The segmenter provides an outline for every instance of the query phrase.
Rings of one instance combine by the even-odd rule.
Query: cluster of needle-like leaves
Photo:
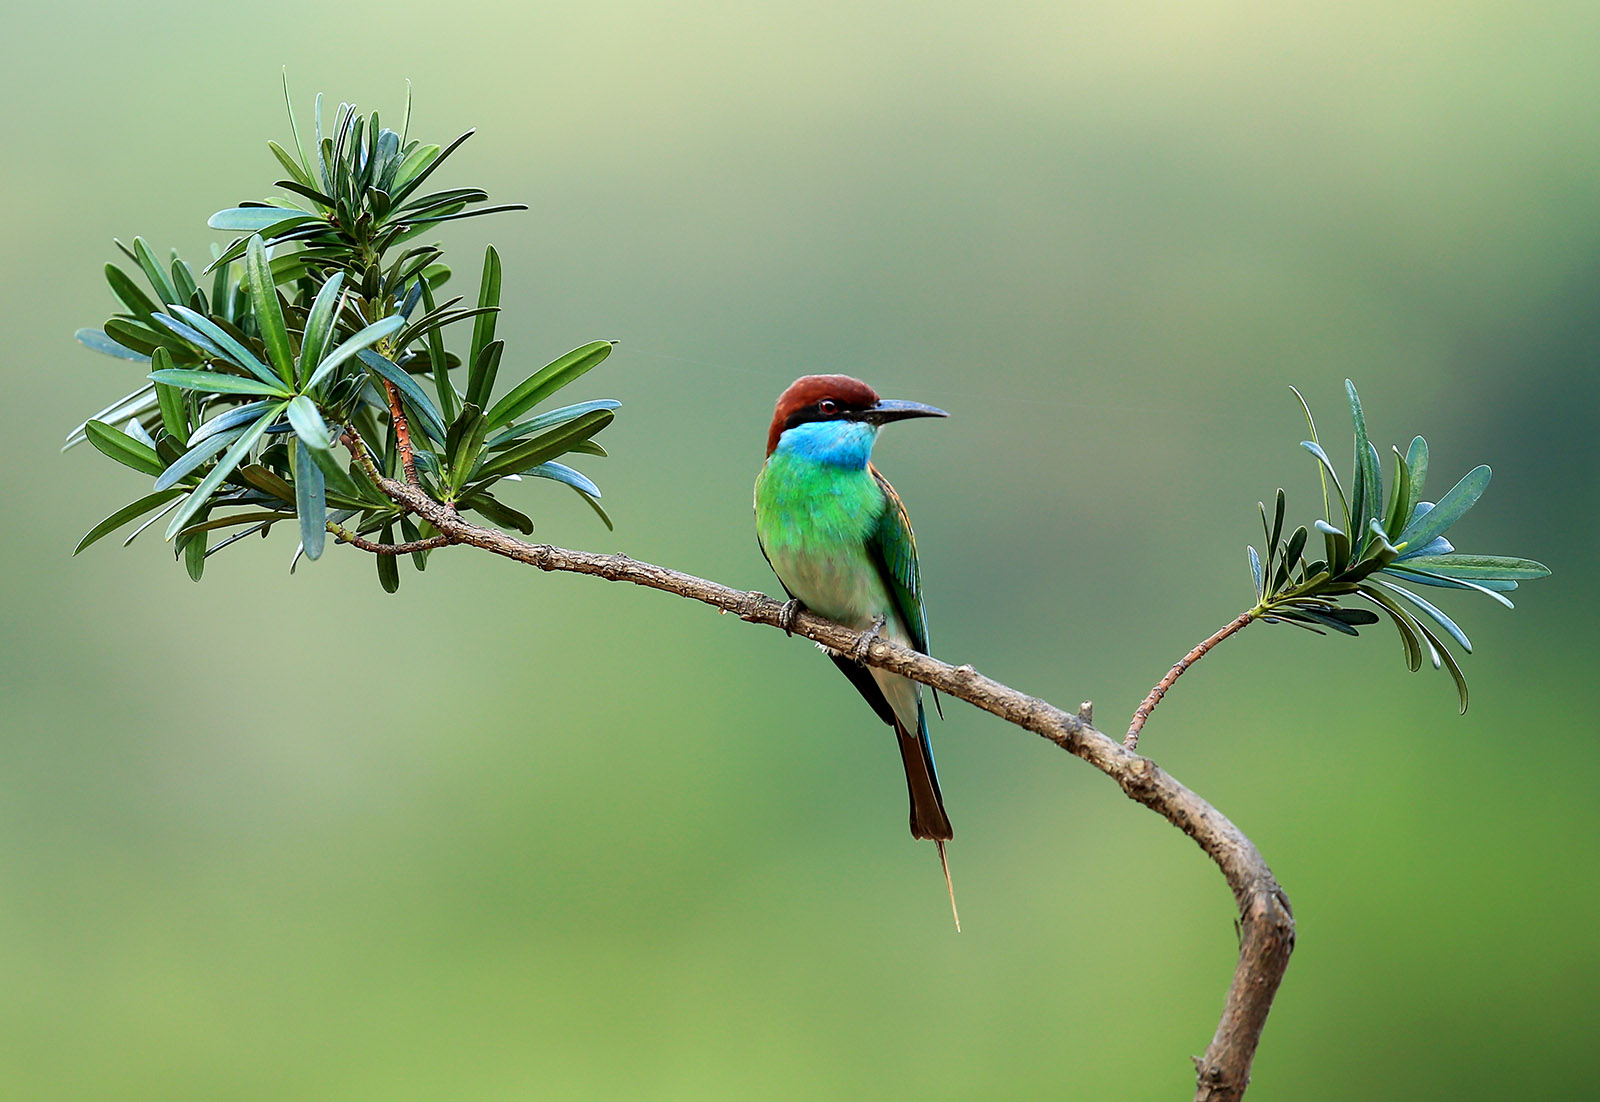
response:
[[[1362,406],[1354,384],[1345,382],[1354,425],[1355,464],[1348,496],[1319,441],[1310,411],[1301,397],[1312,439],[1301,443],[1318,461],[1324,500],[1324,517],[1313,525],[1322,536],[1323,556],[1307,561],[1308,529],[1300,526],[1284,539],[1285,495],[1279,488],[1272,514],[1259,502],[1265,537],[1265,559],[1253,547],[1247,548],[1259,603],[1252,612],[1264,621],[1290,623],[1322,634],[1326,628],[1350,635],[1386,615],[1398,629],[1410,670],[1420,669],[1425,651],[1436,669],[1444,664],[1455,681],[1463,713],[1468,705],[1468,689],[1461,667],[1441,637],[1442,631],[1469,653],[1473,645],[1452,618],[1406,585],[1476,591],[1512,608],[1506,594],[1524,580],[1547,576],[1551,571],[1534,560],[1509,556],[1461,554],[1444,535],[1476,503],[1491,479],[1488,465],[1475,467],[1435,503],[1422,499],[1428,471],[1428,446],[1418,435],[1404,454],[1394,447],[1394,471],[1386,499],[1379,454],[1368,438]],[[1357,596],[1375,607],[1347,607],[1344,601]]]
[[[505,344],[494,336],[502,286],[499,256],[487,249],[475,305],[437,298],[450,273],[437,245],[409,243],[436,223],[519,207],[477,207],[488,195],[475,187],[421,193],[421,186],[471,132],[442,148],[407,139],[409,104],[399,133],[341,103],[330,131],[324,131],[319,95],[308,152],[290,109],[295,155],[268,143],[291,178],[276,183],[288,196],[220,211],[208,225],[241,235],[219,248],[200,277],[174,252],[164,265],[140,237],[123,250],[144,276],[148,291],[116,264],[105,273],[122,309],[99,329],[79,330],[78,340],[93,349],[145,367],[146,382],[75,429],[66,446],[84,441],[155,481],[150,491],[87,533],[77,550],[154,511],[127,542],[166,515],[166,534],[197,580],[209,554],[282,521],[296,521],[302,554],[319,557],[328,532],[412,541],[431,535],[384,494],[371,476],[400,477],[405,449],[391,410],[403,412],[419,482],[435,499],[528,534],[533,520],[497,496],[502,482],[530,475],[572,486],[610,527],[592,480],[556,459],[569,453],[606,454],[592,438],[612,421],[618,402],[596,399],[528,416],[541,403],[605,359],[613,344],[598,340],[561,356],[493,398]],[[467,320],[473,324],[464,356],[448,351],[445,328]],[[379,578],[391,592],[399,583],[394,556],[378,555]],[[212,546],[211,534],[239,529]],[[451,376],[464,365],[464,390]],[[420,570],[426,551],[411,556]]]

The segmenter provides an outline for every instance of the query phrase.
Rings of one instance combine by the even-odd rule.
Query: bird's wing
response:
[[[875,531],[868,536],[867,547],[909,631],[914,649],[928,654],[929,645],[927,625],[920,589],[920,578],[914,534],[904,505],[892,486],[875,467],[869,466],[870,471],[885,494],[886,503]]]
[[[896,721],[892,708],[881,690],[873,679],[868,669],[858,664],[854,660],[828,651],[828,655],[846,676],[883,722],[892,726]],[[773,572],[778,579],[786,594],[791,600],[795,597],[774,568]],[[758,547],[771,568],[771,562],[757,531]]]

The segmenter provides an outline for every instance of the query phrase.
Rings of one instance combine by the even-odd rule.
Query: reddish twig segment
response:
[[[1183,673],[1213,647],[1252,622],[1258,614],[1252,611],[1241,615],[1195,647],[1162,678],[1136,710],[1123,741],[1124,749],[1136,752],[1141,730],[1149,716],[1166,693]]]
[[[406,482],[413,486],[420,484],[417,472],[415,455],[412,446],[408,421],[404,412],[401,397],[398,390],[392,382],[384,380],[388,398],[392,422],[394,426],[402,463],[402,470]]]
[[[1196,842],[1221,870],[1234,895],[1239,914],[1240,954],[1221,1019],[1203,1057],[1198,1059],[1197,1102],[1232,1102],[1244,1096],[1259,1039],[1294,945],[1294,922],[1289,902],[1255,845],[1213,806],[1155,765],[1093,727],[1088,702],[1073,714],[982,675],[969,665],[954,666],[880,638],[871,638],[805,611],[798,611],[759,592],[747,592],[627,557],[523,543],[498,530],[475,525],[416,487],[378,475],[381,490],[405,510],[431,523],[450,543],[474,546],[542,570],[580,573],[667,592],[734,613],[742,619],[797,633],[836,653],[853,654],[860,645],[865,664],[897,673],[959,698],[1046,739],[1105,773],[1132,799],[1157,812]],[[1199,654],[1249,621],[1243,616],[1196,649]]]

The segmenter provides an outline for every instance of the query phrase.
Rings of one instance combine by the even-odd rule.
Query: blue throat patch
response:
[[[840,420],[809,422],[788,429],[781,435],[776,451],[790,454],[810,461],[851,469],[863,469],[869,461],[878,427],[861,422]]]

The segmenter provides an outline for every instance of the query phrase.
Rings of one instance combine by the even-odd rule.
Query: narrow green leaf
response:
[[[1517,590],[1521,584],[1517,580],[1495,579],[1478,579],[1473,582],[1449,577],[1432,572],[1419,573],[1408,570],[1408,563],[1402,560],[1395,563],[1385,570],[1387,574],[1411,583],[1449,589],[1466,590],[1476,588],[1493,593],[1507,593]]]
[[[1359,458],[1361,465],[1364,498],[1361,515],[1363,546],[1369,546],[1375,534],[1373,530],[1375,526],[1382,533],[1381,525],[1383,498],[1383,487],[1379,457],[1375,447],[1368,441],[1365,449]]]
[[[296,504],[302,546],[307,558],[314,560],[320,558],[324,548],[326,532],[325,484],[323,472],[302,439],[293,443]]]
[[[1290,537],[1284,550],[1272,583],[1272,592],[1279,592],[1287,583],[1293,568],[1300,559],[1308,538],[1307,529],[1300,525]]]
[[[438,191],[407,202],[398,208],[399,213],[405,215],[408,219],[425,215],[442,208],[451,207],[459,208],[466,203],[482,201],[488,199],[488,193],[480,188],[465,187]]]
[[[608,341],[595,341],[575,349],[554,361],[517,386],[491,407],[487,416],[491,426],[496,427],[507,424],[557,391],[569,384],[600,363],[610,354],[613,344]]]
[[[614,419],[614,412],[600,409],[557,427],[494,456],[475,474],[474,478],[490,478],[523,471],[555,458],[568,451],[574,450],[574,446],[600,431]]]
[[[1302,441],[1302,446],[1312,453],[1319,463],[1325,479],[1331,480],[1338,493],[1341,504],[1344,524],[1340,531],[1351,531],[1353,512],[1329,457],[1316,441]]]
[[[393,201],[397,204],[401,203],[425,181],[456,149],[476,132],[469,130],[453,141],[441,151],[436,147],[430,147],[437,151],[404,180],[406,166],[404,164],[397,177],[395,186],[392,190]],[[407,163],[411,162],[408,156]]]
[[[1408,502],[1411,496],[1411,474],[1405,458],[1397,447],[1393,449],[1395,460],[1395,472],[1390,499],[1384,522],[1384,530],[1388,539],[1393,543],[1409,518]]]
[[[1421,642],[1412,623],[1412,617],[1390,598],[1370,586],[1362,586],[1359,590],[1361,595],[1379,605],[1389,615],[1401,638],[1408,668],[1411,672],[1415,672],[1420,668],[1422,659]]]
[[[319,290],[308,314],[303,335],[298,377],[302,385],[306,382],[320,362],[336,321],[344,279],[344,271],[335,273]]]
[[[118,510],[92,528],[80,541],[72,553],[76,555],[126,523],[173,499],[181,494],[182,490],[172,489],[147,495]]]
[[[611,398],[582,402],[548,411],[506,429],[489,439],[488,445],[491,449],[500,447],[510,441],[542,431],[547,428],[575,419],[583,414],[597,410],[615,410],[621,408],[621,403]]]
[[[147,322],[161,308],[149,298],[125,272],[115,264],[108,263],[105,267],[105,277],[117,299],[123,303],[132,314]]]
[[[1438,556],[1414,556],[1405,560],[1405,565],[1452,577],[1476,581],[1491,580],[1530,579],[1549,576],[1551,571],[1541,563],[1530,559],[1504,556],[1450,554]]]
[[[270,400],[260,400],[241,405],[227,408],[213,416],[196,428],[188,441],[191,447],[203,440],[219,433],[254,420],[273,404]]]
[[[174,306],[170,309],[177,318],[211,342],[234,364],[247,370],[258,379],[274,386],[281,386],[283,379],[258,358],[233,335],[210,319],[182,306]]]
[[[122,398],[76,426],[68,436],[61,450],[66,451],[85,440],[88,421],[95,420],[113,423],[132,417],[139,417],[158,406],[154,384],[147,383],[144,387]]]
[[[447,429],[432,402],[409,374],[381,355],[371,350],[364,350],[358,354],[362,362],[375,373],[395,386],[414,413],[420,415],[422,428],[436,443],[443,444],[447,434]]]
[[[1362,407],[1355,385],[1347,378],[1345,385],[1352,416],[1355,437],[1354,456],[1355,465],[1350,512],[1354,545],[1358,548],[1364,547],[1368,541],[1370,521],[1382,515],[1382,494],[1381,471],[1378,465],[1376,452],[1369,439]]]
[[[267,525],[291,518],[292,514],[271,510],[253,510],[242,513],[234,513],[193,523],[185,527],[178,538],[197,533],[215,531],[220,529],[242,525]]]
[[[208,337],[178,319],[166,314],[156,314],[153,319],[156,324],[185,342],[203,358],[213,358],[231,362],[231,358]]]
[[[1269,623],[1276,623],[1280,622],[1303,628],[1316,634],[1325,636],[1327,633],[1308,617],[1296,612],[1286,611],[1275,611],[1272,615],[1264,617]]]
[[[277,475],[260,464],[247,464],[238,469],[238,477],[251,487],[291,506],[295,500],[295,495],[292,487]]]
[[[183,304],[195,306],[195,299],[200,293],[193,274],[188,265],[181,260],[174,251],[170,269],[173,284]]]
[[[533,521],[525,514],[500,501],[487,491],[480,491],[462,500],[460,507],[478,512],[500,527],[512,529],[531,535],[534,529]]]
[[[469,362],[468,384],[464,402],[483,408],[488,405],[504,349],[504,341],[493,341],[482,349]]]
[[[208,226],[213,229],[238,233],[257,234],[319,220],[319,215],[295,209],[273,206],[255,206],[226,209],[213,214],[208,221]]]
[[[218,393],[253,394],[272,395],[286,398],[290,395],[281,384],[273,385],[256,380],[214,371],[190,369],[168,369],[150,373],[149,377],[155,382],[186,389]]]
[[[134,352],[147,357],[152,356],[156,348],[165,347],[193,360],[194,354],[170,333],[164,330],[158,331],[138,323],[119,318],[111,318],[105,322],[105,332],[108,337]]]
[[[315,185],[312,179],[294,159],[276,141],[268,140],[268,146],[281,165],[288,171],[293,182],[306,189],[314,189]]]
[[[155,387],[163,426],[180,448],[187,445],[189,433],[188,410],[187,403],[180,389],[159,383]],[[166,355],[166,349],[158,349],[155,360],[170,363],[170,357]]]
[[[597,500],[579,491],[579,496],[595,513],[609,531],[614,531],[614,524],[607,511]]]
[[[1408,524],[1425,490],[1429,461],[1429,450],[1426,440],[1419,435],[1414,438],[1408,449],[1406,460],[1410,473],[1411,482],[1407,505],[1404,514]]]
[[[406,320],[398,315],[391,315],[367,326],[343,342],[321,361],[304,387],[308,391],[313,389],[338,367],[347,360],[394,333],[404,326]]]
[[[265,247],[260,234],[251,236],[247,245],[246,270],[255,318],[269,360],[280,378],[291,388],[295,385],[295,365],[286,327]]]
[[[301,168],[309,181],[312,170],[310,159],[307,155],[298,127],[287,80],[286,68],[282,75],[282,81],[286,108]]]
[[[1253,546],[1247,546],[1248,556],[1258,602],[1265,597],[1262,561]]]
[[[446,441],[446,454],[449,465],[449,487],[452,492],[458,492],[465,485],[483,447],[488,425],[481,408],[468,403],[455,421],[450,425]]]
[[[208,537],[206,532],[202,531],[188,536],[180,546],[185,562],[186,570],[192,581],[199,582],[203,575]]]
[[[155,484],[155,489],[159,491],[173,488],[196,469],[222,452],[246,430],[242,427],[218,433],[193,446],[162,472]]]
[[[321,451],[327,451],[332,445],[332,439],[328,429],[313,401],[303,394],[297,396],[290,401],[287,408],[288,419],[300,441],[310,448]]]
[[[150,284],[164,303],[177,304],[183,301],[162,266],[141,237],[135,237],[133,243],[134,253]]]
[[[81,328],[74,333],[75,340],[91,350],[120,359],[136,362],[148,362],[150,357],[111,339],[102,329]]]
[[[429,362],[439,400],[439,406],[443,419],[453,423],[456,419],[461,403],[449,375],[449,367],[442,333],[436,328],[427,334]],[[423,294],[423,304],[425,312],[433,312],[436,308],[433,292],[433,283],[424,272],[419,279]]]
[[[602,496],[600,489],[591,479],[571,467],[554,461],[541,464],[522,472],[523,476],[541,478],[559,482],[571,487],[582,495],[596,499]]]
[[[1421,610],[1447,631],[1467,653],[1471,653],[1473,648],[1469,639],[1457,624],[1441,610],[1415,593],[1402,587],[1381,579],[1376,579],[1378,584],[1401,596]]]
[[[1324,534],[1326,557],[1329,570],[1333,575],[1341,574],[1349,564],[1351,547],[1350,539],[1342,531],[1318,519],[1314,523],[1315,527]]]
[[[377,564],[376,568],[381,585],[385,592],[392,594],[397,592],[400,583],[397,556],[386,554],[378,554],[374,556]],[[381,542],[389,544],[394,542],[392,523],[386,523],[382,529]]]
[[[527,204],[505,204],[454,213],[418,218],[406,218],[406,222],[415,227],[424,227],[428,225],[469,218],[507,212],[529,210]]]
[[[145,474],[154,476],[162,473],[164,466],[154,449],[106,423],[96,420],[90,420],[85,427],[88,440],[99,451],[127,467]]]
[[[418,145],[403,159],[393,178],[391,185],[387,190],[394,195],[414,178],[441,150],[440,145]]]
[[[283,413],[287,403],[281,403],[273,406],[238,438],[191,494],[169,523],[165,537],[171,540],[208,501],[222,483],[242,461],[269,425]]]
[[[1331,512],[1331,505],[1327,483],[1328,477],[1332,472],[1331,465],[1324,464],[1326,474],[1323,468],[1319,468],[1319,475],[1324,503],[1324,519],[1331,524],[1334,518]],[[1313,444],[1320,445],[1315,423],[1308,404],[1298,389],[1291,385],[1290,388],[1301,406],[1307,421]],[[1345,522],[1348,524],[1348,515]]]
[[[1443,534],[1475,504],[1490,482],[1492,471],[1487,465],[1479,465],[1462,478],[1427,514],[1416,518],[1403,530],[1397,544],[1403,552],[1408,547],[1418,547]]]
[[[1514,608],[1513,601],[1503,596],[1503,592],[1515,589],[1518,583],[1512,580],[1487,579],[1480,581],[1449,577],[1429,571],[1412,568],[1410,562],[1392,564],[1383,572],[1400,579],[1441,588],[1473,590],[1484,594],[1508,608]]]
[[[1417,630],[1421,633],[1428,643],[1437,669],[1441,659],[1456,684],[1460,706],[1460,714],[1464,715],[1468,707],[1468,689],[1466,680],[1459,664],[1442,641],[1427,625],[1424,621],[1418,619],[1413,621]]]

